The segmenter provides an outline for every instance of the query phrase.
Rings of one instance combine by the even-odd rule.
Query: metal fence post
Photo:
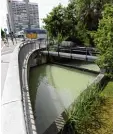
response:
[[[86,48],[86,62],[87,60],[87,46]]]
[[[49,45],[47,44],[48,56],[49,58]]]
[[[72,58],[72,54],[71,43],[70,44],[70,50],[71,60]]]
[[[58,44],[58,58],[59,56],[59,42]]]

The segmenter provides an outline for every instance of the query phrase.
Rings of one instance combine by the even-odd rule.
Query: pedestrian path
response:
[[[9,40],[9,46],[4,44],[3,43],[2,41],[1,54],[1,97],[3,92],[5,80],[6,78],[9,65],[10,62],[10,58],[13,51],[17,44],[19,43],[21,43],[21,41],[19,40],[17,40],[17,43],[16,45],[16,42],[14,42],[15,44],[14,46],[11,40]]]
[[[1,55],[13,52],[14,49],[16,45],[17,45],[15,41],[14,42],[14,46],[11,40],[8,40],[8,44],[1,45],[3,46],[1,50]],[[21,42],[19,41],[18,39],[17,43]]]
[[[2,95],[5,81],[6,77],[9,64],[10,60],[11,53],[1,56],[1,95]]]

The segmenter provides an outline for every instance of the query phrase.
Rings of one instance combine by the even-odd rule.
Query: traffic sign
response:
[[[4,29],[5,33],[7,30],[5,27]]]

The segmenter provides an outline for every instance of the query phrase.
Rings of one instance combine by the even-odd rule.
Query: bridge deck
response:
[[[92,62],[96,60],[98,58],[96,56],[92,56],[86,55],[88,56],[79,54],[73,54],[67,53],[59,52],[59,56],[64,58],[68,58],[82,60],[86,60],[87,58],[87,61],[91,61]],[[58,52],[49,51],[49,55],[54,56],[58,56]],[[42,51],[43,54],[47,55],[48,53],[48,51]]]

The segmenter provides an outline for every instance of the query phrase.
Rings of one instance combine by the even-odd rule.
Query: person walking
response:
[[[8,47],[9,47],[8,36],[6,33],[6,38]]]
[[[11,40],[14,46],[13,34],[13,32],[10,33]]]
[[[16,44],[17,44],[17,40],[15,35],[13,34]]]
[[[4,41],[5,46],[7,46],[7,40],[5,38]]]

